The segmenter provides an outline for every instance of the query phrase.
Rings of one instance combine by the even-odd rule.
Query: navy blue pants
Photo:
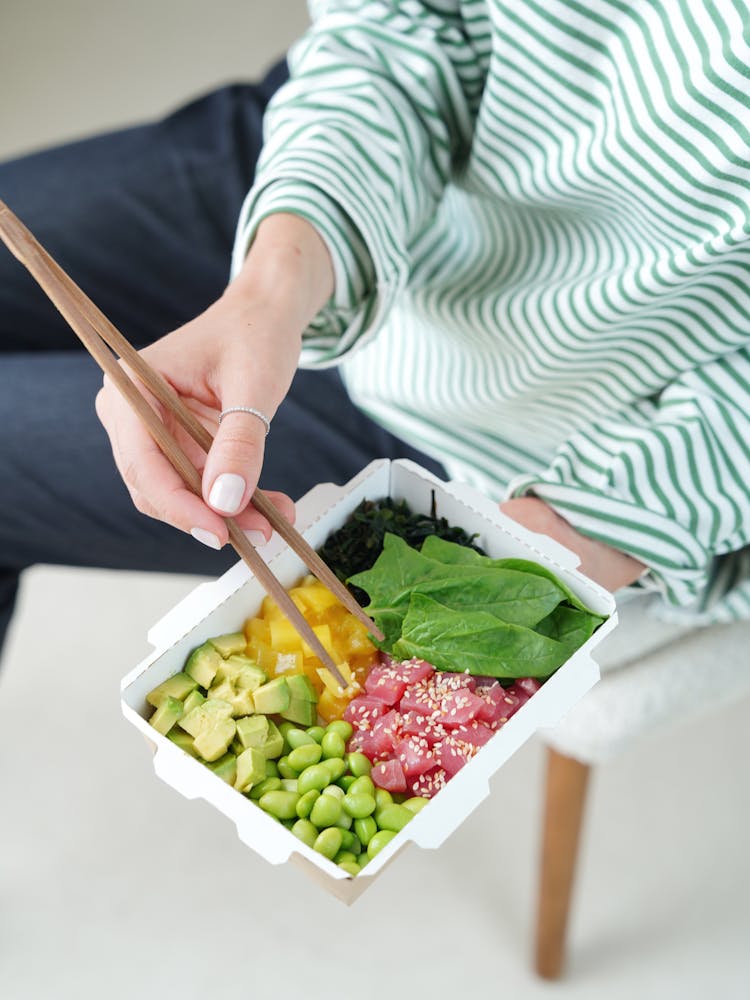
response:
[[[286,77],[286,66],[280,63],[259,84],[230,86],[193,102],[162,121],[46,151],[0,165],[0,195],[78,283],[138,348],[196,316],[221,294],[227,282],[234,231],[242,200],[250,187],[261,142],[261,121],[267,100]],[[0,243],[0,649],[11,618],[20,572],[35,563],[219,574],[237,558],[230,549],[216,553],[177,530],[137,513],[116,471],[107,438],[94,413],[94,398],[101,384],[101,373],[31,278]],[[299,371],[268,438],[261,486],[298,497],[319,481],[344,482],[375,457],[411,457],[439,473],[439,466],[380,428],[353,406],[336,371]]]

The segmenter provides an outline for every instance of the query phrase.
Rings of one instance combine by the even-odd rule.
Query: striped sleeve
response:
[[[432,221],[447,182],[467,157],[483,83],[482,61],[476,58],[462,24],[459,0],[350,2],[331,0],[312,4],[314,25],[289,54],[291,80],[271,100],[264,123],[265,139],[254,183],[241,212],[232,269],[239,270],[260,220],[272,212],[289,212],[305,216],[315,225],[330,250],[337,280],[334,298],[304,334],[302,364],[316,367],[337,362],[352,346],[375,332],[409,277],[411,244]]]
[[[650,568],[648,585],[658,589],[670,605],[704,615],[718,592],[716,575],[726,570],[728,555],[750,544],[750,420],[750,349],[742,349],[688,372],[670,384],[655,401],[642,403],[620,416],[597,419],[587,427],[570,435],[558,450],[552,464],[540,474],[519,477],[509,485],[510,495],[535,494],[549,503],[579,531],[634,556]]]

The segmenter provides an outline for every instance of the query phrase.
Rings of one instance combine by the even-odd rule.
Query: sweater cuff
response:
[[[609,493],[596,492],[577,485],[573,486],[554,480],[554,472],[521,476],[511,482],[508,488],[508,497],[532,494],[542,499],[582,534],[600,541],[633,557],[646,565],[649,571],[639,582],[641,586],[658,591],[670,605],[700,611],[701,600],[708,586],[713,566],[713,556],[696,540],[695,536],[673,520]]]
[[[386,276],[381,280],[367,246],[357,226],[345,209],[326,192],[306,182],[287,177],[276,177],[251,189],[242,209],[232,257],[232,277],[240,271],[261,221],[274,213],[288,213],[303,217],[314,226],[329,250],[334,272],[334,291],[330,300],[320,311],[303,334],[300,368],[323,368],[338,364],[349,351],[369,340],[392,303],[401,283]]]

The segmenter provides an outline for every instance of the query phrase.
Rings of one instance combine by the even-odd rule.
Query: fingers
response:
[[[135,415],[106,379],[105,384],[96,399],[96,411],[110,436],[115,462],[137,510],[147,516],[164,521],[185,532],[212,548],[220,548],[228,542],[228,530],[225,520],[187,487]],[[239,526],[247,533],[252,544],[259,546],[269,540],[272,530],[266,519],[252,507],[247,507],[238,519]],[[290,498],[280,493],[269,493],[268,497],[291,524],[294,520],[294,505]],[[157,413],[160,407],[151,399]],[[196,463],[195,453],[190,458]]]

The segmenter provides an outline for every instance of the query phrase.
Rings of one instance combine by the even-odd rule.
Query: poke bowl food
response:
[[[299,860],[338,880],[333,892],[350,900],[340,880],[361,884],[409,840],[437,847],[487,793],[487,778],[538,726],[552,723],[595,682],[597,671],[586,650],[613,625],[611,598],[589,581],[571,587],[572,564],[555,563],[519,538],[502,553],[482,511],[463,512],[467,490],[460,486],[449,504],[446,486],[410,463],[376,463],[339,492],[339,503],[323,507],[307,537],[384,633],[380,642],[297,560],[297,574],[277,571],[273,552],[268,561],[346,682],[345,688],[320,661],[269,596],[262,596],[242,564],[229,572],[255,586],[242,604],[244,587],[223,587],[227,597],[167,649],[124,681],[124,713],[157,743],[156,771],[186,794],[207,798],[234,819],[241,837],[272,861]],[[579,669],[562,675],[578,659]],[[279,546],[278,559],[290,558]]]

